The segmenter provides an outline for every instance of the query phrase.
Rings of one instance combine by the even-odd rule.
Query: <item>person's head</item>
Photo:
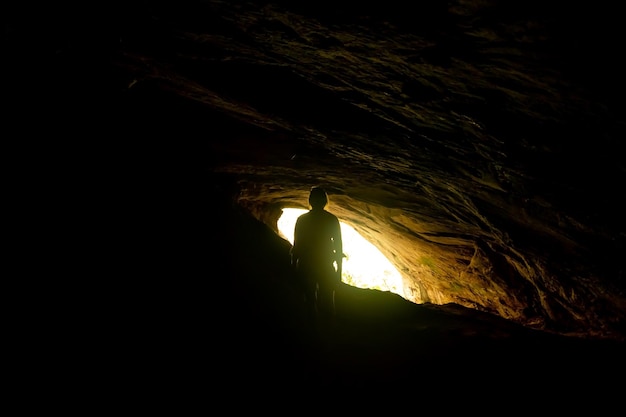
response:
[[[310,206],[314,209],[323,209],[327,205],[328,201],[328,197],[324,189],[325,188],[315,186],[311,188],[309,198],[309,202]]]

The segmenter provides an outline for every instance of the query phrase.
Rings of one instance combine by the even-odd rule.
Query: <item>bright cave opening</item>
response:
[[[340,221],[345,258],[343,263],[342,280],[346,284],[361,288],[373,289],[392,292],[405,298],[403,280],[401,274],[381,252],[378,248],[363,237],[352,227]],[[297,218],[308,210],[292,208],[282,208],[283,213],[277,222],[277,228],[283,237],[293,244],[294,229]]]

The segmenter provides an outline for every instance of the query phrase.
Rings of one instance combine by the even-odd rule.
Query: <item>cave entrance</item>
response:
[[[392,292],[405,298],[403,280],[401,274],[381,252],[378,248],[364,238],[352,227],[340,221],[345,258],[342,271],[342,282],[355,287],[373,289]],[[277,227],[281,236],[293,244],[293,235],[296,219],[308,210],[292,208],[282,208],[283,213],[277,222]]]

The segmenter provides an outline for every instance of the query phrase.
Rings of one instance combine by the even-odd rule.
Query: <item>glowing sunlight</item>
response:
[[[345,257],[343,264],[342,282],[360,288],[367,288],[393,292],[405,298],[402,278],[400,274],[378,249],[364,238],[352,227],[340,221]],[[284,208],[282,214],[277,223],[279,231],[283,237],[293,244],[293,235],[296,218],[308,210],[289,208]]]

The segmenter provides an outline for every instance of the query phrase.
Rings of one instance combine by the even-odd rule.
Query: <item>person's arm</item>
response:
[[[294,238],[292,247],[290,251],[291,259],[291,265],[294,269],[297,265],[298,259],[299,258],[298,253],[298,248],[297,244],[299,240],[298,238],[299,234],[298,226],[298,222],[297,221],[294,227]]]
[[[343,245],[341,231],[340,224],[338,219],[336,219],[335,224],[335,228],[333,237],[334,249],[336,253],[337,258],[339,259],[343,258]]]
[[[338,219],[336,219],[336,223],[333,238],[333,242],[335,254],[335,259],[337,266],[338,277],[341,282],[342,275],[342,264],[344,255],[343,252],[343,245],[340,224]]]

